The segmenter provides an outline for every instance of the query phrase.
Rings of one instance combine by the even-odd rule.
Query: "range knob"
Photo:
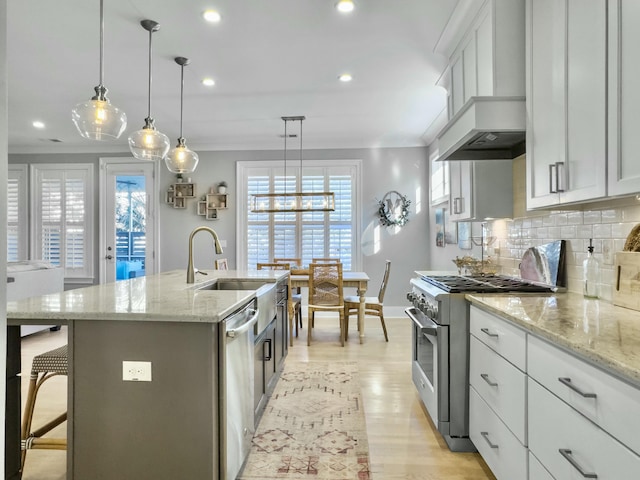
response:
[[[438,310],[436,306],[432,305],[428,305],[426,314],[431,318],[437,318]]]
[[[412,292],[408,292],[406,295],[407,301],[408,299],[411,303],[413,301],[414,297],[414,293]]]

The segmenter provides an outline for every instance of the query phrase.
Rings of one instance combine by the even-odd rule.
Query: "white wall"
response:
[[[362,230],[366,253],[362,260],[362,268],[371,278],[369,294],[377,296],[386,258],[392,261],[390,280],[385,299],[385,305],[401,307],[406,304],[405,295],[414,269],[425,269],[428,265],[428,191],[428,171],[427,148],[376,149],[312,150],[304,152],[305,164],[311,165],[314,159],[363,159],[362,174]],[[214,229],[227,244],[223,256],[229,260],[231,269],[236,265],[236,221],[238,200],[236,196],[236,160],[282,160],[282,150],[269,151],[219,151],[199,152],[200,160],[197,171],[190,175],[200,195],[222,180],[228,182],[229,209],[220,213],[217,221],[208,221],[195,214],[196,199],[188,200],[187,209],[176,209],[164,203],[164,195],[169,185],[175,182],[175,176],[162,167],[159,181],[160,195],[160,271],[186,269],[188,256],[188,236],[195,226],[206,225]],[[372,241],[378,223],[377,202],[388,190],[397,190],[411,200],[410,222],[396,233],[388,229],[378,228],[379,240],[374,248]],[[13,154],[9,156],[9,163],[94,162],[97,166],[99,157],[116,156],[122,158],[122,154]],[[201,270],[212,269],[215,257],[211,237],[201,234],[195,237],[194,262]],[[94,219],[98,215],[96,204]]]
[[[6,59],[7,45],[6,39],[7,23],[7,2],[0,2],[0,198],[6,199],[7,171],[7,133],[8,129],[7,108],[7,63]],[[0,282],[0,372],[6,372],[6,282]],[[6,225],[6,200],[2,203],[3,207],[0,210],[0,224]],[[6,253],[0,256],[0,271],[4,271],[3,275],[6,279]],[[6,395],[6,382],[0,382],[0,397],[4,405]],[[0,251],[6,252],[6,235],[0,237]],[[0,434],[0,451],[5,452],[5,436]],[[5,407],[0,412],[0,425],[5,425]],[[0,465],[0,478],[5,478],[4,461]]]

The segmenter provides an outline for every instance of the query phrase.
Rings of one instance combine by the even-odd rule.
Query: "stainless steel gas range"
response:
[[[553,287],[521,280],[513,277],[494,276],[471,277],[456,275],[435,275],[430,272],[416,272],[417,277],[410,280],[411,290],[406,297],[412,305],[404,311],[412,321],[412,377],[422,401],[433,422],[451,450],[457,452],[476,451],[469,437],[469,420],[468,416],[469,394],[469,304],[464,298],[465,293],[548,292],[555,291]]]

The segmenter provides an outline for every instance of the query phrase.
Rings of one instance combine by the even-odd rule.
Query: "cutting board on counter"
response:
[[[616,305],[640,311],[640,252],[616,252],[615,259],[613,298],[614,305]]]

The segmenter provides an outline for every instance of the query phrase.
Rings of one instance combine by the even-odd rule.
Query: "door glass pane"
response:
[[[146,239],[146,200],[145,179],[143,175],[138,176],[129,175],[116,177],[116,204],[115,208],[116,224],[116,280],[128,279],[145,275]]]

